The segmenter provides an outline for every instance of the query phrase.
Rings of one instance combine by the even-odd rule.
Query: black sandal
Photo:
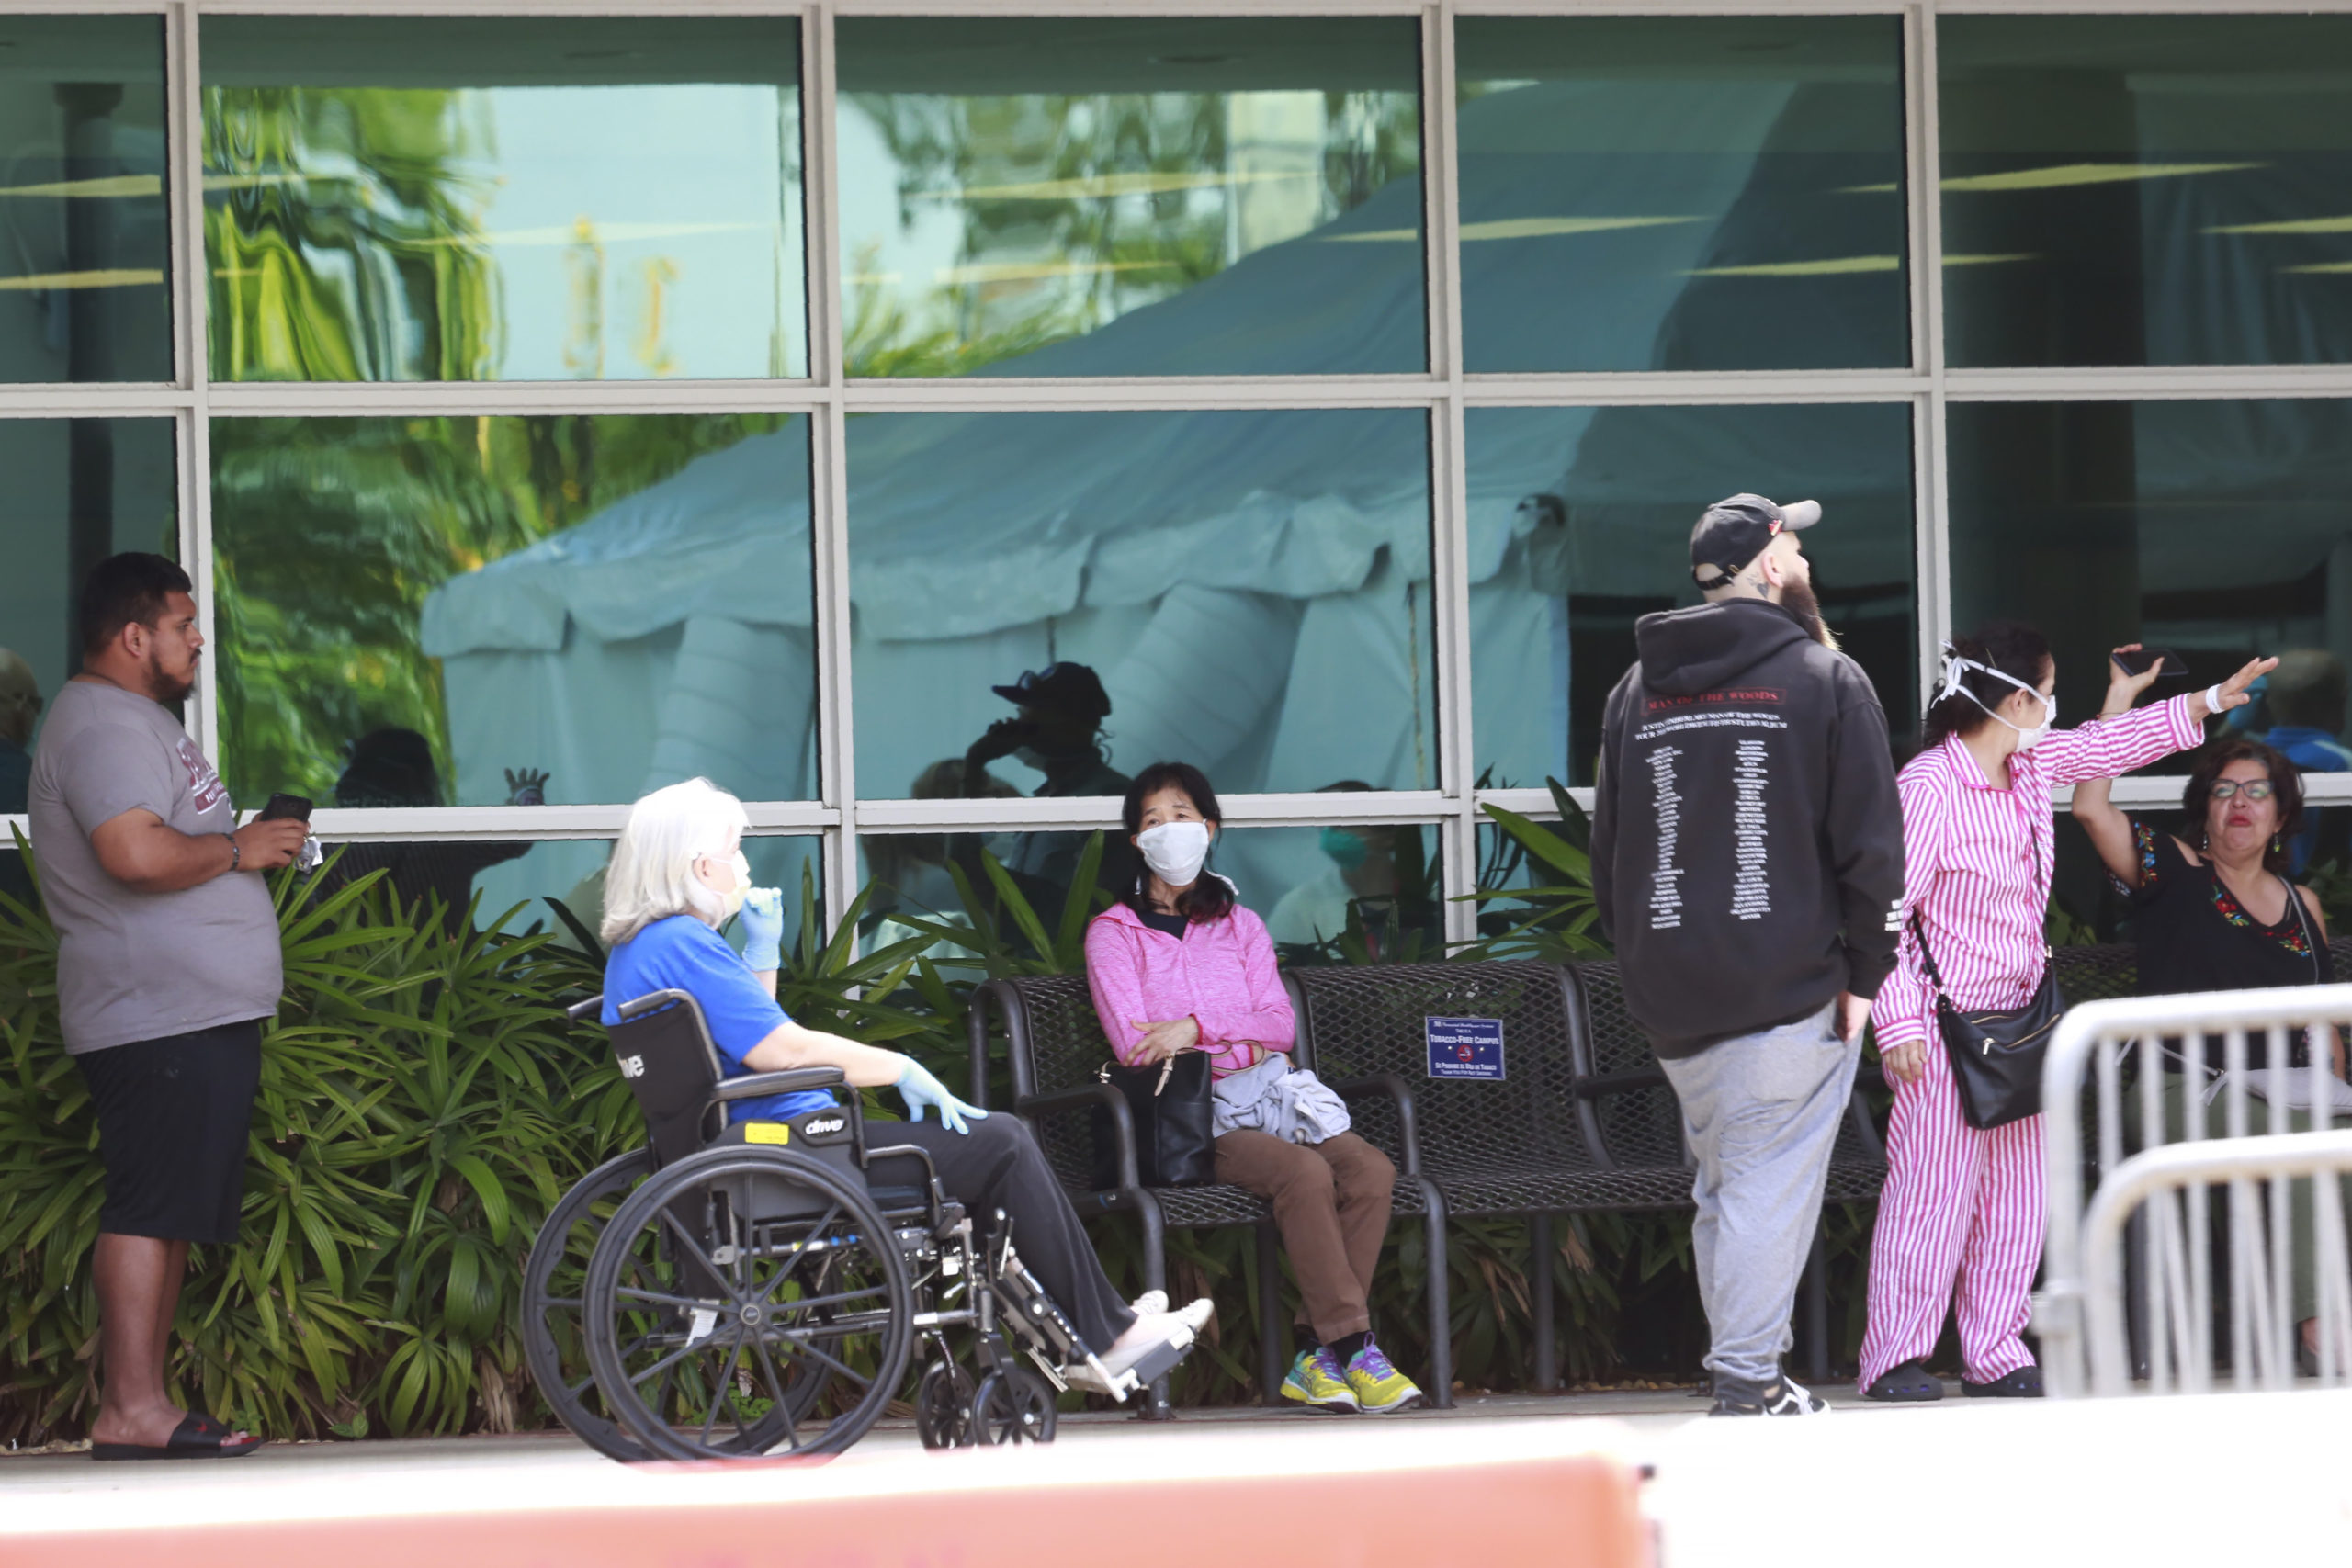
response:
[[[264,1439],[254,1436],[237,1439],[234,1429],[206,1415],[191,1412],[186,1415],[164,1446],[94,1442],[89,1451],[94,1461],[139,1461],[230,1458],[243,1457],[263,1447]]]
[[[1928,1372],[1921,1359],[1913,1359],[1894,1367],[1873,1382],[1866,1392],[1866,1398],[1883,1402],[1930,1402],[1941,1399],[1945,1392],[1941,1382]]]
[[[2016,1370],[1995,1382],[1981,1383],[1962,1379],[1962,1393],[1968,1397],[2041,1398],[2044,1396],[2041,1371],[2038,1365],[2030,1365]]]

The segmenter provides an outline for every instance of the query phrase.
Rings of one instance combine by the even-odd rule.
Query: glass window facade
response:
[[[168,258],[164,29],[158,16],[0,15],[0,382],[165,381],[173,376]]]
[[[1121,376],[1413,371],[1425,366],[1419,31],[1411,18],[847,18],[839,22],[842,261],[848,373],[865,376]]]
[[[2342,362],[2352,344],[2352,16],[1951,17],[1939,22],[1947,337],[1951,363],[1968,366],[2178,365]]]
[[[1466,367],[1473,371],[1752,369],[1895,366],[1908,361],[1900,21],[1894,17],[1464,17],[1457,28],[1463,305]]]
[[[197,580],[212,650],[187,718],[244,802],[288,789],[319,800],[332,843],[472,846],[463,883],[492,912],[554,896],[594,922],[608,842],[647,787],[706,774],[749,803],[755,872],[842,918],[872,877],[865,934],[944,897],[986,850],[1050,908],[1138,768],[1178,758],[1208,771],[1230,824],[1219,863],[1301,961],[1376,961],[1478,935],[1475,888],[1526,877],[1481,808],[1553,815],[1547,778],[1583,791],[1640,615],[1690,602],[1687,533],[1707,502],[1740,490],[1825,504],[1806,544],[1826,623],[1875,683],[1903,752],[1941,637],[1996,615],[2034,620],[2057,640],[2069,716],[2086,713],[2116,642],[2164,644],[2205,682],[2256,650],[2290,660],[2238,728],[2351,756],[2352,581],[2335,472],[2350,420],[2352,0],[2319,11],[1945,15],[1932,3],[1726,17],[1715,0],[1525,0],[1512,13],[1201,17],[1154,0],[1106,16],[876,17],[826,0],[767,16],[723,0],[683,15],[436,14],[422,0],[338,17],[163,0],[148,14],[46,0],[0,20],[0,724],[73,672],[75,581],[108,551],[165,549]],[[2352,777],[2317,770],[2312,794],[2352,824]],[[2165,797],[2178,761],[2132,788]]]
[[[213,427],[213,577],[224,778],[239,799],[285,789],[345,807],[491,806],[538,795],[546,803],[624,803],[660,784],[707,774],[752,799],[792,800],[811,794],[815,755],[807,421],[773,414],[696,421],[657,416],[217,421]]]
[[[1491,787],[1591,784],[1605,698],[1636,657],[1634,625],[1642,615],[1701,603],[1690,569],[1690,529],[1706,501],[1747,489],[1784,501],[1820,500],[1825,517],[1803,540],[1825,621],[1873,679],[1897,736],[1915,728],[1916,564],[1909,412],[1902,404],[1805,406],[1476,409],[1467,419],[1472,576],[1469,615],[1477,771]]]
[[[220,380],[512,380],[796,377],[807,374],[797,25],[789,17],[311,17],[221,16],[204,22],[204,154],[211,374]]]

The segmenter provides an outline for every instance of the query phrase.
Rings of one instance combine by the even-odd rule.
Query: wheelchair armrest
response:
[[[1065,1114],[1092,1106],[1107,1107],[1114,1131],[1119,1189],[1131,1191],[1140,1189],[1132,1111],[1123,1094],[1106,1083],[1092,1082],[1047,1092],[1018,1097],[1013,1109],[1026,1120]]]
[[[847,1082],[841,1069],[830,1066],[817,1066],[760,1073],[722,1080],[715,1089],[713,1099],[724,1102],[778,1094],[839,1087]]]
[[[595,1017],[600,1011],[604,998],[601,994],[571,1005],[565,1010],[568,1019],[574,1022],[583,1021]]]
[[[1327,1085],[1345,1101],[1381,1094],[1391,1100],[1396,1106],[1399,1125],[1403,1174],[1412,1177],[1420,1174],[1415,1100],[1411,1089],[1399,1076],[1384,1072]]]
[[[1572,1083],[1572,1091],[1577,1098],[1591,1100],[1646,1089],[1666,1087],[1668,1081],[1661,1068],[1651,1068],[1634,1071],[1579,1077]]]

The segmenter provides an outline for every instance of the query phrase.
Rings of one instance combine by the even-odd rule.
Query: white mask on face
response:
[[[1953,694],[1965,696],[1996,721],[2018,732],[2018,750],[2031,750],[2054,729],[2058,712],[2054,693],[2043,694],[2037,689],[1996,669],[1955,655],[1947,650],[1943,686],[1933,700],[1939,702]],[[2037,726],[2030,728],[2013,723],[1979,699],[1962,683],[1962,670],[1975,670],[2034,696],[2041,705],[2041,720]]]
[[[722,924],[739,913],[744,902],[751,885],[751,873],[747,858],[739,849],[727,863],[734,874],[734,886],[718,896],[721,907],[719,920]]]
[[[1211,836],[1207,823],[1187,820],[1165,823],[1146,830],[1137,836],[1136,844],[1152,872],[1171,887],[1186,887],[1197,879],[1207,856]]]

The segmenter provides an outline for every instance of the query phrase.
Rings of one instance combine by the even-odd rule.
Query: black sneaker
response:
[[[1715,1395],[1710,1416],[1814,1416],[1831,1413],[1828,1404],[1784,1374],[1768,1385],[1760,1386],[1718,1373],[1714,1382]]]
[[[1980,1383],[1962,1379],[1962,1394],[1972,1397],[2044,1398],[2041,1371],[2038,1364],[2017,1369],[1994,1382]]]
[[[1897,1365],[1871,1384],[1864,1396],[1879,1402],[1928,1402],[1941,1400],[1945,1391],[1940,1380],[1928,1373],[1921,1360],[1916,1359]]]

